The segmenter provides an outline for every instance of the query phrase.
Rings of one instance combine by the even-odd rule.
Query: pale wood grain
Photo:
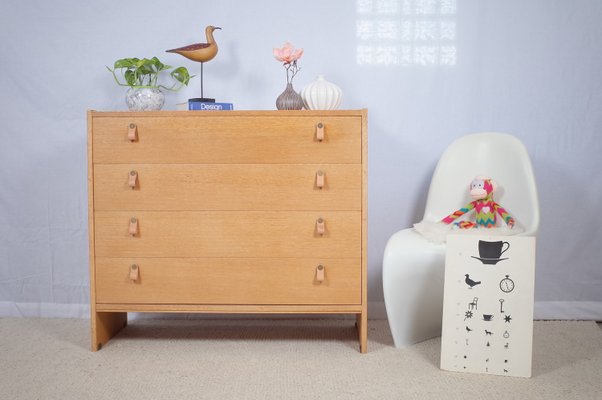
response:
[[[96,257],[127,257],[131,256],[158,257],[301,257],[309,255],[332,258],[346,257],[361,258],[361,213],[353,211],[321,211],[317,212],[285,211],[279,212],[257,211],[184,211],[180,212],[128,211],[97,211],[95,215]],[[136,217],[138,221],[138,234],[132,237],[128,232],[130,217]],[[316,220],[321,217],[325,222],[326,232],[320,236],[316,231]]]
[[[98,118],[131,117],[164,117],[181,119],[191,117],[227,117],[251,117],[255,116],[288,118],[293,117],[330,117],[337,116],[354,117],[363,116],[365,109],[356,109],[354,110],[242,110],[220,111],[219,110],[207,112],[193,111],[184,110],[180,111],[170,110],[133,112],[131,111],[113,111],[91,110],[93,117]]]
[[[96,261],[97,269],[97,302],[102,303],[221,304],[361,304],[361,259],[306,259],[288,258],[284,259],[264,258],[231,259],[215,258],[112,258],[98,257]],[[321,283],[316,280],[316,268],[319,264],[324,266],[325,278]],[[137,265],[138,274],[136,282],[130,279],[130,268],[133,264]]]
[[[104,312],[101,310],[96,309],[93,314],[91,323],[92,325],[92,351],[97,351],[107,342],[123,328],[127,325],[127,312]]]
[[[367,110],[341,111],[269,111],[199,112],[88,112],[88,133],[91,312],[92,348],[97,350],[127,323],[127,312],[282,313],[351,313],[357,316],[360,352],[367,350]],[[326,267],[325,280],[319,284],[314,270],[320,263]],[[315,186],[318,169],[327,172],[323,190]],[[136,217],[139,224],[136,235],[130,237],[128,230],[130,217]],[[138,174],[133,191],[128,185],[127,173],[133,170]],[[135,123],[137,136],[134,142],[128,141],[128,125]],[[318,141],[316,125],[324,123],[324,140]],[[135,282],[129,279],[133,263],[138,265]],[[319,218],[324,218],[325,234],[317,232]]]
[[[357,134],[361,128],[361,117],[287,117],[269,116],[234,117],[226,115],[218,116],[204,113],[182,118],[159,117],[143,115],[139,116],[129,115],[111,118],[95,118],[94,143],[96,163],[246,163],[361,163],[361,136]],[[138,140],[133,143],[128,140],[127,133],[130,122],[137,124]],[[325,123],[326,138],[319,142],[315,136],[317,122]]]
[[[246,164],[242,165],[223,164],[95,164],[94,169],[95,210],[125,210],[129,209],[146,210],[362,210],[362,172],[360,164],[279,165]],[[320,189],[315,186],[315,175],[318,170],[324,171],[326,178],[326,186]],[[131,171],[135,171],[139,180],[133,191],[127,182]]]
[[[357,305],[331,305],[327,304],[313,305],[265,305],[243,304],[230,305],[194,304],[113,304],[97,303],[97,310],[105,312],[156,312],[179,313],[198,313],[231,314],[354,314],[361,313],[361,306]]]
[[[367,307],[368,301],[367,297],[368,287],[367,289],[368,273],[367,255],[368,249],[368,221],[367,219],[368,207],[368,129],[367,110],[362,110],[362,128],[361,132],[362,140],[362,214],[362,235],[361,243],[362,263],[362,286],[361,290],[362,304],[362,312],[358,319],[358,327],[360,346],[360,350],[363,354],[367,352],[367,338],[368,332],[367,325]]]

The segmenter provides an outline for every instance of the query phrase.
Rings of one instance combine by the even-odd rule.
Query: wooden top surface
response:
[[[144,111],[140,112],[120,111],[104,111],[88,110],[92,117],[115,117],[124,116],[147,117],[183,117],[204,115],[219,116],[263,116],[270,117],[293,116],[309,116],[367,116],[367,109],[359,109],[357,110],[243,110],[221,111]]]

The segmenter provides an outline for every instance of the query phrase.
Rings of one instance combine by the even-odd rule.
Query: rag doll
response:
[[[496,212],[505,222],[509,228],[513,228],[515,221],[506,210],[493,200],[493,193],[497,188],[497,184],[492,179],[483,177],[477,177],[472,182],[470,186],[470,194],[473,200],[464,207],[442,219],[443,224],[451,224],[455,220],[470,211],[474,209],[476,210],[475,222],[465,221],[456,222],[453,224],[462,229],[477,228],[493,228],[496,224]]]

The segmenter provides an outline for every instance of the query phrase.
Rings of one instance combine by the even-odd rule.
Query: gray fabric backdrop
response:
[[[600,209],[602,194],[602,51],[602,2],[595,0],[566,1],[560,0],[466,1],[460,0],[212,1],[147,2],[6,0],[0,4],[0,306],[0,315],[86,316],[88,297],[86,141],[85,110],[124,110],[124,89],[115,85],[105,66],[122,57],[159,57],[168,64],[185,66],[198,75],[199,65],[163,50],[204,40],[203,26],[213,24],[224,28],[215,34],[220,45],[219,56],[205,66],[205,93],[235,104],[236,109],[274,109],[275,98],[285,87],[284,69],[271,57],[272,48],[289,40],[305,50],[294,85],[298,91],[321,73],[344,89],[342,108],[369,108],[369,300],[382,309],[381,263],[383,250],[389,235],[421,219],[430,177],[440,153],[455,137],[478,131],[507,131],[525,142],[534,162],[541,202],[542,221],[538,240],[536,286],[536,317],[602,319],[602,241]],[[200,83],[196,77],[190,87],[176,94],[168,94],[165,109],[198,94]]]

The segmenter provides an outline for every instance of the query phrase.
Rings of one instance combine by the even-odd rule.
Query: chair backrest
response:
[[[494,194],[494,200],[507,210],[525,230],[524,235],[536,235],[539,225],[540,216],[536,183],[530,158],[524,144],[514,136],[503,133],[478,133],[464,136],[451,143],[440,158],[432,178],[426,205],[424,219],[428,221],[438,221],[471,201],[469,194],[469,185],[476,176],[482,175],[494,179],[500,187]]]

